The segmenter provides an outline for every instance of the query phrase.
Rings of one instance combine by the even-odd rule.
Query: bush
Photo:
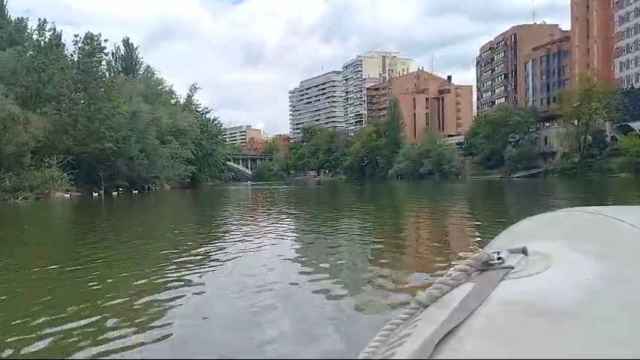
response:
[[[519,171],[534,169],[538,164],[538,153],[535,145],[526,144],[518,147],[509,146],[505,152],[505,164],[507,172],[511,173]]]
[[[431,177],[442,178],[454,177],[460,174],[460,166],[455,149],[446,144],[438,137],[429,133],[424,141],[420,145],[405,144],[399,152],[388,175],[393,178],[418,179]]]
[[[384,121],[376,122],[360,130],[355,136],[351,145],[346,153],[346,157],[342,167],[345,174],[350,177],[355,179],[376,178],[386,178],[394,164],[394,160],[402,147],[402,129],[403,127],[401,110],[397,99],[393,98],[390,102],[387,114],[387,118]]]
[[[54,160],[46,160],[42,166],[28,169],[18,172],[13,172],[0,174],[0,200],[20,201],[32,199],[37,196],[43,196],[51,194],[55,192],[63,192],[71,189],[71,182],[69,177],[61,168],[59,163]]]
[[[624,159],[624,163],[623,168],[627,171],[636,173],[640,173],[640,136],[634,135],[627,135],[621,139],[618,146],[622,154]]]
[[[536,114],[528,110],[514,108],[507,105],[503,105],[490,112],[483,113],[477,116],[466,138],[464,149],[465,155],[473,156],[477,162],[487,169],[495,169],[505,165],[505,153],[510,143],[510,139],[518,139],[525,138],[535,126],[536,120]]]
[[[254,174],[254,180],[259,181],[273,181],[282,180],[286,179],[288,174],[282,169],[280,168],[279,164],[274,161],[262,163],[255,171]]]

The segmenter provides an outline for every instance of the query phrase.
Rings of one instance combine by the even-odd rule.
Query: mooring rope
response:
[[[359,359],[371,359],[380,357],[380,351],[390,338],[391,335],[404,324],[442,297],[457,287],[465,283],[470,279],[472,275],[486,268],[486,264],[494,259],[492,254],[482,251],[463,261],[449,270],[445,275],[440,278],[427,290],[419,292],[408,306],[395,318],[386,323],[377,335],[373,338],[365,349],[359,354]]]

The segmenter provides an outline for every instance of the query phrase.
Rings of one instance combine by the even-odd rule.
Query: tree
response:
[[[620,123],[640,121],[640,88],[628,88],[630,89],[619,90],[615,99],[615,122]]]
[[[280,146],[275,138],[271,138],[266,142],[264,147],[263,154],[268,155],[272,155],[272,156],[278,153],[280,148]]]
[[[221,177],[224,171],[225,163],[228,151],[225,145],[222,125],[217,117],[212,115],[212,109],[204,106],[198,101],[196,97],[197,93],[201,88],[195,83],[190,86],[183,104],[186,110],[190,112],[197,118],[198,132],[193,150],[193,158],[192,163],[194,167],[194,172],[191,178],[193,183],[199,183]]]
[[[402,145],[402,114],[397,99],[393,98],[390,102],[387,117],[383,122],[375,123],[360,130],[353,139],[353,144],[347,153],[346,161],[343,167],[345,172],[350,176],[354,178],[386,178],[393,165],[394,160]]]
[[[0,147],[0,190],[3,194],[15,192],[20,199],[33,193],[66,188],[71,178],[75,186],[89,190],[122,187],[138,188],[142,186],[167,184],[172,185],[194,184],[222,176],[224,171],[225,149],[220,122],[211,110],[196,100],[197,85],[192,86],[183,100],[150,66],[144,64],[136,46],[127,37],[108,54],[102,35],[89,32],[74,37],[71,51],[67,50],[60,31],[43,18],[31,29],[25,19],[12,19],[7,11],[6,1],[0,0],[0,124],[2,143]]]
[[[421,179],[433,177],[438,178],[447,178],[457,176],[460,172],[460,168],[455,149],[447,144],[438,136],[429,132],[421,144],[407,144],[403,145],[394,162],[394,166],[389,172],[389,176],[393,178],[414,179]]]
[[[505,167],[508,173],[510,174],[517,171],[528,170],[536,167],[539,159],[537,149],[535,144],[529,143],[518,146],[510,146],[506,149],[504,157],[505,157]]]
[[[0,51],[4,51],[11,48],[22,46],[28,41],[29,35],[28,20],[22,17],[14,19],[9,15],[7,1],[5,0],[0,0]]]
[[[14,102],[4,96],[4,94],[0,94],[0,173],[17,172],[29,167],[32,165],[32,153],[42,129],[36,116],[20,109]]]
[[[464,149],[465,154],[474,157],[476,161],[486,168],[491,169],[499,168],[505,164],[505,152],[510,144],[524,138],[535,129],[536,119],[536,114],[528,110],[514,108],[508,105],[499,106],[492,111],[479,114],[476,118],[466,138]]]
[[[70,60],[66,52],[66,47],[62,39],[62,33],[55,26],[51,25],[44,19],[40,19],[32,33],[32,39],[19,49],[14,52],[17,57],[16,61],[10,65],[14,74],[0,76],[3,82],[11,88],[17,102],[21,107],[40,114],[54,114],[66,111],[72,91],[71,87],[72,81],[72,69]]]
[[[560,106],[562,122],[569,135],[567,138],[572,153],[580,161],[588,157],[591,150],[591,140],[594,133],[599,130],[603,130],[606,122],[612,121],[615,117],[615,102],[613,90],[605,84],[597,81],[591,77],[587,76],[579,76],[578,83],[576,89],[567,91],[561,94]]]
[[[624,157],[626,167],[632,171],[640,174],[640,136],[636,135],[628,135],[623,137],[619,143],[620,149]]]
[[[116,44],[110,54],[109,71],[111,75],[119,74],[131,79],[137,79],[142,74],[144,63],[143,59],[139,52],[139,48],[131,41],[129,37],[124,37],[121,42],[121,45]]]
[[[323,170],[331,174],[336,174],[341,167],[343,162],[347,146],[346,138],[333,129],[317,128],[308,127],[303,129],[302,140],[302,146],[296,147],[292,150],[293,156],[294,167],[299,170],[310,171],[315,171],[318,176]]]

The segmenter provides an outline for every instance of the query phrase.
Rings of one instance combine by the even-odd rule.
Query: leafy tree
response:
[[[26,18],[19,18],[13,19],[8,12],[7,0],[0,0],[0,52],[15,47],[22,46],[29,40],[29,33],[28,22]]]
[[[279,143],[278,145],[277,139],[273,138],[271,139],[270,139],[266,142],[264,147],[263,154],[268,155],[274,155],[278,153],[280,148]]]
[[[22,110],[12,101],[4,96],[4,94],[0,94],[0,172],[17,172],[32,165],[32,153],[42,129],[38,119],[34,115]]]
[[[15,103],[4,94],[0,94],[0,200],[23,200],[31,197],[36,193],[43,193],[68,188],[69,180],[66,174],[62,171],[59,163],[55,158],[39,161],[33,157],[35,147],[42,137],[43,133],[43,120],[36,115],[20,109]]]
[[[636,135],[628,135],[623,137],[619,143],[620,149],[624,157],[625,163],[625,167],[636,173],[640,173],[640,136]]]
[[[539,159],[538,153],[535,144],[528,143],[520,146],[509,146],[505,152],[505,166],[508,173],[519,171],[532,169],[536,167]]]
[[[347,146],[346,138],[333,129],[317,128],[308,127],[303,129],[302,142],[302,146],[297,147],[293,150],[293,154],[294,167],[299,170],[315,171],[318,176],[323,171],[333,174],[337,173],[343,162]]]
[[[62,34],[55,26],[51,25],[44,19],[40,19],[32,33],[32,39],[13,53],[16,61],[9,60],[9,65],[13,74],[4,74],[0,75],[4,83],[11,88],[17,103],[22,107],[41,114],[58,114],[67,110],[72,91],[71,86],[72,68],[66,51],[66,47],[62,39]]]
[[[631,88],[629,89],[619,90],[615,99],[615,122],[620,123],[638,121],[640,121],[640,88]]]
[[[393,159],[401,148],[403,141],[403,125],[402,118],[403,118],[398,100],[396,98],[392,98],[389,103],[387,117],[383,125],[382,129],[385,140],[385,150],[386,152],[385,157],[388,159]]]
[[[31,29],[26,19],[12,19],[7,12],[6,1],[0,0],[0,133],[0,192],[11,198],[26,198],[32,194],[68,188],[71,179],[78,188],[97,189],[167,184],[174,185],[192,184],[223,176],[225,151],[220,123],[210,110],[196,100],[197,86],[192,86],[183,100],[150,66],[144,64],[137,48],[127,37],[109,53],[101,35],[89,32],[74,37],[72,49],[68,51],[62,39],[62,33],[43,18]]]
[[[358,132],[354,138],[353,144],[349,149],[347,155],[347,159],[343,167],[345,172],[349,177],[358,179],[371,178],[380,178],[384,177],[390,167],[390,163],[386,162],[384,147],[385,143],[381,129],[381,126],[374,125],[365,127]]]
[[[110,59],[108,64],[111,75],[119,74],[131,79],[137,79],[142,73],[144,65],[143,59],[139,52],[139,48],[131,41],[129,37],[124,37],[121,42],[121,45],[116,44],[110,55]]]
[[[399,105],[397,99],[392,99],[390,102],[386,120],[382,122],[375,123],[360,130],[356,135],[350,148],[347,153],[347,158],[343,167],[345,172],[352,178],[386,178],[393,165],[394,160],[402,145],[402,117]]]
[[[581,76],[578,80],[577,88],[573,90],[567,91],[561,95],[560,105],[562,120],[568,135],[567,139],[571,153],[580,161],[588,157],[591,152],[591,143],[593,132],[603,129],[606,122],[611,121],[615,118],[615,102],[613,90],[606,85],[595,80],[588,76]]]
[[[184,108],[194,114],[197,120],[198,130],[198,135],[196,136],[192,163],[195,169],[191,179],[193,183],[199,183],[220,177],[224,171],[225,163],[228,152],[224,141],[222,125],[218,118],[212,115],[212,109],[204,106],[195,98],[200,88],[197,84],[191,84],[184,102]]]
[[[510,143],[525,137],[535,128],[536,118],[536,114],[529,110],[514,108],[508,105],[499,106],[492,111],[479,114],[476,118],[466,138],[464,149],[465,154],[474,157],[476,161],[486,168],[493,169],[501,167],[505,164],[505,153]]]
[[[445,143],[439,136],[429,133],[421,144],[405,144],[399,152],[395,160],[393,168],[389,171],[389,175],[393,178],[416,179],[422,179],[431,177],[442,178],[447,178],[457,176],[460,172],[460,168],[455,149]]]

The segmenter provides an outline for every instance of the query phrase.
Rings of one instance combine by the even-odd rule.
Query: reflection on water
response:
[[[0,208],[0,357],[122,357],[315,356],[334,357],[355,355],[393,312],[463,254],[475,251],[512,223],[527,216],[557,208],[581,205],[634,204],[640,203],[640,183],[633,179],[610,179],[575,181],[553,180],[481,181],[466,183],[329,184],[320,186],[244,185],[214,187],[204,190],[146,194],[133,198],[44,202]]]

